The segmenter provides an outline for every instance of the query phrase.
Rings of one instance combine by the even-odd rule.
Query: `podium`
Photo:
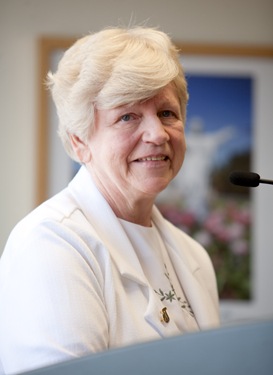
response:
[[[114,349],[61,363],[29,372],[25,372],[24,375],[122,375],[195,375],[199,374],[206,375],[273,375],[273,319],[272,321],[253,323],[193,333],[188,333],[180,336]]]

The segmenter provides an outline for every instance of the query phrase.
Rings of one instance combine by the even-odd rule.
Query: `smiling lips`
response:
[[[162,161],[170,159],[167,156],[163,155],[161,156],[151,156],[137,159],[136,161],[138,162],[153,161]]]

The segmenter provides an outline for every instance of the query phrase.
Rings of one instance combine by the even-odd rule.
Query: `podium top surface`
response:
[[[186,334],[181,336],[125,347],[91,355],[78,359],[69,361],[44,368],[24,373],[24,375],[102,375],[110,374],[115,375],[129,374],[134,375],[146,375],[150,374],[161,375],[173,375],[180,374],[195,375],[199,374],[206,375],[232,375],[273,375],[273,321],[237,326]]]

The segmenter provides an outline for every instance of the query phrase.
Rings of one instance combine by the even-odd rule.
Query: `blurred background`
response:
[[[273,48],[273,0],[121,0],[0,0],[0,119],[1,133],[0,138],[1,170],[0,221],[0,255],[3,250],[10,231],[17,222],[37,205],[38,188],[39,146],[38,140],[41,117],[40,97],[41,75],[39,44],[41,38],[77,38],[90,32],[94,32],[108,26],[136,24],[158,27],[169,34],[175,42],[180,44],[229,46],[235,50],[240,47]],[[263,185],[250,192],[252,224],[250,236],[252,253],[251,262],[251,298],[246,300],[221,300],[222,320],[227,324],[249,320],[273,318],[273,297],[272,293],[273,279],[273,187]],[[272,54],[269,58],[249,57],[252,66],[259,66],[266,78],[258,81],[255,87],[255,102],[253,108],[251,168],[265,178],[273,179],[273,123],[273,59]]]

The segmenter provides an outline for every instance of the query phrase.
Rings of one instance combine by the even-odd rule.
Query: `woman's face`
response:
[[[162,191],[177,174],[183,162],[186,148],[184,133],[184,126],[178,97],[172,84],[169,84],[150,100],[132,105],[127,105],[108,110],[97,110],[94,127],[86,146],[88,150],[90,157],[86,164],[101,191],[118,197],[122,196],[129,202],[149,197],[153,200],[158,193]]]

